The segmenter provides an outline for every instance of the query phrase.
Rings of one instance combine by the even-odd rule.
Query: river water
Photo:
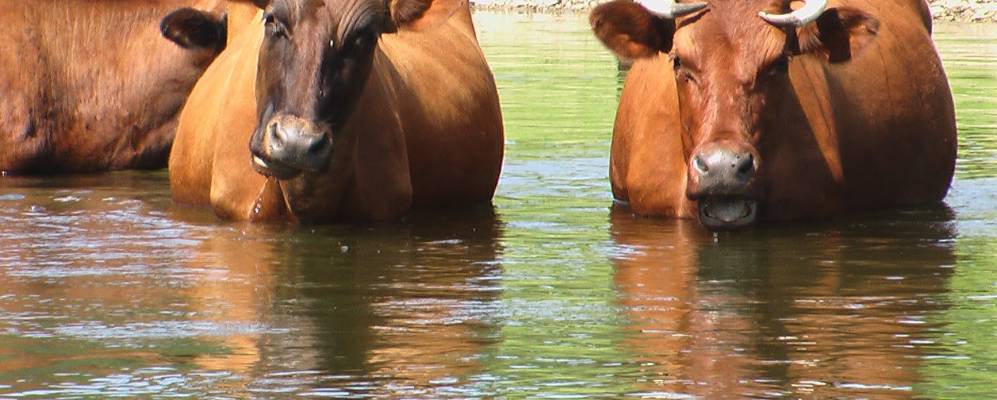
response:
[[[939,25],[935,34],[957,99],[961,142],[957,178],[944,206],[868,214],[819,223],[790,224],[713,235],[688,222],[642,219],[612,212],[607,170],[610,135],[621,79],[614,60],[590,35],[584,16],[522,16],[480,13],[475,16],[482,44],[499,82],[507,130],[507,159],[493,210],[412,216],[402,223],[376,226],[256,226],[218,222],[209,211],[172,205],[165,172],[130,172],[81,177],[0,178],[0,398],[192,397],[196,398],[373,397],[723,398],[727,397],[997,399],[997,26]]]

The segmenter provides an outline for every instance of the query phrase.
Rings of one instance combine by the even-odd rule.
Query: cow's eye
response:
[[[354,33],[349,39],[348,46],[349,44],[349,50],[360,50],[369,48],[372,44],[376,43],[377,39],[377,35],[373,31],[369,30],[364,30]]]
[[[352,44],[354,47],[359,49],[367,47],[368,45],[372,43],[372,35],[366,33],[362,33],[357,35],[353,38],[353,42]]]
[[[271,12],[266,12],[263,17],[266,33],[271,36],[276,37],[285,36],[286,32],[285,25]]]
[[[687,82],[697,82],[691,71],[683,66],[681,58],[677,56],[673,56],[672,59],[675,75],[680,81]]]

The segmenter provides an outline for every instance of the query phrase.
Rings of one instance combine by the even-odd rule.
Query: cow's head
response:
[[[875,37],[879,21],[863,11],[847,7],[827,8],[827,0],[810,0],[793,12],[788,0],[711,0],[707,3],[675,3],[671,0],[616,0],[593,9],[590,21],[596,36],[611,50],[621,57],[633,59],[657,57],[659,53],[668,53],[673,67],[660,73],[675,77],[688,175],[686,193],[690,200],[698,201],[698,216],[703,225],[714,228],[725,228],[749,225],[757,219],[759,201],[764,200],[767,173],[761,149],[800,128],[784,122],[783,117],[794,97],[788,73],[799,66],[791,60],[798,56],[818,57],[829,64],[847,61]],[[664,99],[643,99],[652,102]]]
[[[262,174],[284,180],[293,178],[302,173],[321,173],[329,168],[339,168],[343,160],[330,161],[342,128],[356,110],[356,106],[371,72],[373,61],[381,35],[433,26],[448,18],[463,3],[454,0],[277,0],[265,1],[264,23],[266,32],[259,55],[257,79],[258,127],[250,143],[255,168]],[[388,109],[364,111],[375,113],[389,113]]]

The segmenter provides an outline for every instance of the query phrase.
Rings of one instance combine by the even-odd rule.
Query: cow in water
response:
[[[794,10],[787,0],[711,0],[707,3],[675,3],[669,0],[618,0],[595,7],[589,18],[596,36],[616,55],[636,60],[622,92],[612,141],[610,174],[614,196],[638,214],[698,219],[707,228],[735,228],[761,221],[820,218],[849,211],[939,202],[945,196],[953,176],[957,141],[953,100],[940,60],[931,40],[931,18],[924,0],[811,0]]]
[[[5,174],[19,174],[96,171],[135,168],[156,168],[165,166],[176,125],[176,119],[187,95],[201,74],[226,44],[224,0],[90,0],[8,0],[0,13],[0,114],[0,170]],[[200,11],[174,14],[171,25],[187,27],[191,32],[178,45],[161,40],[160,21],[171,12],[186,5]]]
[[[251,221],[281,219],[321,222],[339,220],[391,220],[413,207],[443,207],[490,203],[497,183],[503,158],[503,129],[496,87],[475,35],[467,2],[460,0],[277,0],[261,2],[260,25],[237,36],[198,82],[182,112],[175,142],[168,165],[174,200],[182,203],[209,204],[222,218]]]

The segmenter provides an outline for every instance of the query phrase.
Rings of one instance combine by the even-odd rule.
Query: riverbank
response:
[[[993,23],[997,22],[997,0],[931,0],[930,2],[932,15],[935,20],[971,22]]]
[[[528,13],[585,13],[606,0],[470,0],[474,9],[483,10]],[[984,23],[997,23],[997,0],[929,0],[933,17],[938,21],[950,21]]]

